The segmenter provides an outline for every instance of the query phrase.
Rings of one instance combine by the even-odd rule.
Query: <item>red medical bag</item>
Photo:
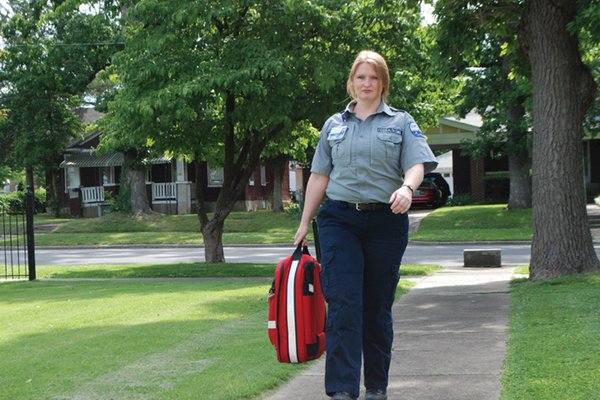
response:
[[[269,339],[275,347],[278,361],[284,363],[300,363],[319,358],[325,350],[325,326],[326,312],[325,301],[321,288],[319,276],[321,269],[319,262],[309,254],[308,248],[299,245],[293,255],[282,260],[278,263],[273,283],[269,293],[268,331]]]

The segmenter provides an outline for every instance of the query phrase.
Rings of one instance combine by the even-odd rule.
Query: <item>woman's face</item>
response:
[[[371,102],[380,100],[381,98],[383,87],[376,70],[374,66],[369,63],[365,62],[358,66],[353,78],[353,84],[354,90],[357,100],[362,101],[367,101]]]

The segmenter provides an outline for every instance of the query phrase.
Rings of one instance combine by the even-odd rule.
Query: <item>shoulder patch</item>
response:
[[[409,129],[411,132],[413,136],[420,138],[425,138],[424,134],[422,132],[419,127],[415,122],[411,122],[409,125]]]

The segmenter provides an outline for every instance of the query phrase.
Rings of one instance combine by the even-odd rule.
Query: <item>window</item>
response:
[[[66,169],[67,188],[79,188],[80,186],[80,179],[79,168],[74,166],[68,166]]]
[[[263,165],[261,165],[260,168],[260,174],[261,184],[262,186],[266,186],[267,185],[266,172],[266,167]]]
[[[223,168],[214,169],[209,166],[207,166],[208,187],[220,187],[223,185],[224,175]]]
[[[115,183],[115,174],[114,167],[103,167],[102,170],[102,181],[104,186],[114,185]]]
[[[267,185],[266,172],[266,168],[263,164],[260,167],[260,181],[262,186],[266,186]],[[248,182],[249,186],[253,186],[255,185],[254,174],[253,172],[250,177]]]

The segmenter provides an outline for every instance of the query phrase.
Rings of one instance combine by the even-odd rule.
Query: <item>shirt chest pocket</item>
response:
[[[348,135],[344,135],[343,137],[333,140],[328,140],[332,150],[332,161],[333,165],[344,166],[348,166],[350,163],[350,145],[351,141],[348,139]]]
[[[399,162],[401,150],[402,140],[402,135],[397,134],[393,133],[383,132],[379,132],[376,137],[374,145],[374,151],[372,155],[372,161],[382,160],[384,159],[388,161],[393,160]]]

